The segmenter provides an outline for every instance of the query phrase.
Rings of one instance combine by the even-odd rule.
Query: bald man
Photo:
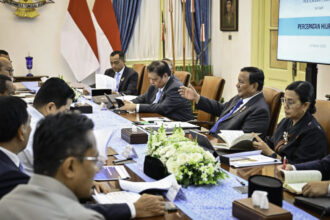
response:
[[[11,78],[12,80],[13,78],[13,73],[14,71],[11,63],[8,59],[4,57],[0,57],[0,73],[1,75],[5,75]]]

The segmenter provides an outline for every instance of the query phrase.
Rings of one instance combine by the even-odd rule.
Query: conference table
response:
[[[218,185],[194,186],[189,186],[186,188],[182,188],[174,203],[177,207],[179,211],[167,213],[165,216],[154,217],[149,219],[235,219],[232,215],[232,203],[234,200],[246,198],[248,194],[242,194],[234,190],[233,187],[240,186],[243,181],[247,186],[247,179],[252,175],[259,174],[271,176],[275,175],[276,165],[259,166],[243,168],[233,168],[222,163],[221,166],[227,173],[229,178],[219,181]],[[126,113],[118,114],[108,110],[101,110],[99,106],[91,102],[90,103],[93,107],[93,114],[86,114],[95,122],[95,130],[106,129],[111,133],[107,145],[113,149],[119,154],[123,152],[128,143],[121,138],[121,128],[131,128],[134,121],[141,121],[143,117],[157,117],[161,115],[153,113]],[[132,144],[138,155],[135,163],[131,163],[125,165],[130,175],[132,181],[156,181],[143,173],[144,156],[146,155],[146,144]],[[293,214],[293,219],[316,219],[321,216],[312,211],[293,205],[294,195],[288,192],[284,191],[283,196],[283,208],[289,211]],[[108,162],[110,165],[114,157],[110,156]],[[118,183],[110,182],[112,186],[118,187]],[[214,138],[210,137],[211,143],[217,140]]]
[[[174,202],[179,211],[172,212],[168,212],[163,216],[153,217],[147,219],[166,219],[170,220],[175,219],[237,219],[232,216],[232,203],[234,200],[246,198],[248,194],[242,194],[232,188],[236,186],[241,186],[241,182],[247,185],[247,179],[251,176],[257,174],[272,176],[276,175],[276,165],[259,166],[243,168],[233,168],[225,164],[221,164],[222,169],[227,173],[229,177],[223,180],[219,181],[217,185],[193,186],[189,186],[181,189]],[[108,155],[109,148],[120,154],[124,149],[128,143],[121,138],[121,128],[131,128],[134,121],[142,121],[141,117],[159,117],[160,115],[153,113],[130,113],[118,114],[112,111],[105,109],[101,109],[100,106],[86,99],[79,100],[87,103],[93,106],[93,114],[85,114],[93,120],[95,125],[94,132],[103,131],[107,131],[109,134],[106,144],[107,148],[100,148],[99,151],[104,151],[103,153]],[[135,162],[125,165],[131,177],[130,181],[156,181],[144,174],[143,169],[144,158],[147,150],[146,144],[134,144],[133,146],[137,153],[138,157]],[[294,195],[285,191],[283,193],[283,208],[291,212],[294,219],[316,219],[321,216],[317,213],[307,209],[293,205],[294,199]],[[119,189],[119,185],[117,181],[110,181],[109,183],[115,191]],[[32,83],[24,83],[26,87],[32,87],[32,91],[38,86]],[[108,165],[115,159],[115,156],[109,156]],[[216,142],[218,139],[208,136],[211,142]],[[322,219],[330,219],[329,217]]]

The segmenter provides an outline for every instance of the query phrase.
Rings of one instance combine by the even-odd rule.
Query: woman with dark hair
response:
[[[286,117],[278,125],[273,136],[271,137],[267,137],[265,142],[256,136],[257,141],[252,142],[255,148],[262,150],[263,154],[276,158],[281,158],[286,157],[289,163],[294,164],[320,159],[327,155],[327,140],[325,132],[320,125],[312,115],[316,111],[315,106],[315,95],[313,86],[309,82],[301,81],[296,81],[287,86],[284,97],[281,100],[283,104]]]
[[[225,4],[225,8],[224,19],[223,23],[224,27],[232,27],[230,28],[234,27],[234,19],[233,4],[232,0],[227,0]]]

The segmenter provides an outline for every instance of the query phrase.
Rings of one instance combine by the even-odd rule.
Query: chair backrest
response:
[[[268,87],[264,87],[263,89],[263,93],[265,100],[269,107],[270,111],[270,122],[268,130],[266,135],[268,136],[272,136],[275,129],[277,125],[277,123],[279,116],[281,108],[281,98],[282,98],[284,94],[283,91],[273,88]]]
[[[143,64],[135,64],[134,63],[133,68],[138,74],[138,78],[137,89],[138,95],[140,95],[143,79],[144,72],[145,68],[145,65]]]
[[[174,74],[175,77],[181,81],[184,86],[188,86],[190,80],[191,74],[189,72],[183,71],[175,71]]]
[[[149,87],[150,83],[148,76],[148,71],[147,66],[145,66],[144,71],[143,77],[142,79],[142,83],[141,87],[140,94],[142,94],[146,93]]]
[[[203,80],[203,84],[201,90],[201,95],[214,100],[219,101],[222,95],[222,94],[224,87],[225,81],[223,78],[214,76],[205,76]],[[204,121],[215,122],[215,116],[200,110],[198,110],[197,116],[197,120],[200,121]]]
[[[314,115],[314,116],[324,130],[326,134],[328,142],[328,153],[330,153],[330,101],[320,100],[316,100],[316,112]]]

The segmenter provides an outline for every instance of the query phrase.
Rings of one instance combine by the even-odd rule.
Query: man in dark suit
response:
[[[0,199],[5,195],[9,193],[18,185],[33,182],[34,180],[24,173],[17,154],[24,149],[27,143],[31,129],[30,124],[30,117],[27,111],[27,106],[25,102],[17,97],[6,96],[8,97],[0,97]],[[95,148],[95,141],[91,135],[91,131],[90,127],[94,124],[90,120],[79,115],[71,116],[52,119],[54,123],[44,122],[44,126],[48,127],[48,131],[56,136],[57,144],[62,141],[62,148],[50,149],[50,144],[43,145],[44,141],[54,142],[53,148],[56,145],[54,141],[48,139],[52,135],[42,136],[45,134],[36,135],[38,141],[43,142],[39,146],[44,151],[67,152],[68,146],[72,144],[74,148],[69,152],[74,153],[81,151],[80,147],[74,147],[74,140],[86,140],[87,137],[83,138],[77,138],[77,133],[83,133],[86,135],[83,131],[87,129],[89,134],[88,142],[89,140]],[[137,217],[144,217],[156,215],[163,213],[159,208],[163,207],[160,198],[149,195],[143,195],[136,203],[132,204],[86,205],[87,208],[97,211],[107,219],[130,219],[135,212]],[[56,190],[62,187],[62,191],[63,195],[75,185],[73,179],[82,178],[82,181],[76,181],[77,187],[74,192],[87,190],[87,185],[84,186],[80,183],[90,183],[93,179],[87,181],[86,176],[87,166],[83,173],[79,173],[79,167],[75,167],[76,169],[70,170],[71,174],[75,173],[75,178],[66,179],[63,174],[52,177],[65,184],[69,184],[68,189],[63,187],[63,185],[57,187],[48,181],[52,182],[49,178],[37,177],[38,182],[30,185],[36,185],[43,182],[45,185],[39,187],[43,187],[53,202],[60,197],[50,192]],[[39,175],[41,170],[47,170],[47,174],[49,170],[60,170],[54,168],[59,161],[56,161],[64,155],[58,157],[57,153],[52,153],[45,155],[37,152],[35,155],[37,159],[37,163]],[[29,203],[24,200],[28,198],[40,200],[34,196],[28,197],[24,196],[22,207],[26,208]],[[0,213],[8,209],[2,202],[0,205]],[[76,132],[70,133],[70,129],[64,130],[68,127],[68,123],[71,127],[75,127]],[[10,214],[15,214],[19,208],[15,205],[14,211]],[[13,215],[8,214],[5,219],[13,219]],[[97,162],[92,160],[85,162],[93,164]],[[54,160],[49,160],[46,156],[50,156]],[[21,215],[24,220],[29,217]],[[60,167],[66,162],[62,161]],[[21,195],[22,191],[20,191],[17,196]],[[72,198],[72,193],[68,193]],[[63,208],[67,204],[62,204]],[[135,211],[133,213],[131,205]],[[61,128],[58,124],[63,125]],[[4,197],[1,201],[5,201]],[[47,196],[40,199],[45,199]],[[91,211],[86,212],[91,213]]]
[[[127,95],[135,95],[137,94],[137,90],[138,74],[132,69],[125,66],[125,62],[124,55],[121,51],[113,51],[110,55],[110,63],[112,68],[108,69],[105,71],[105,75],[109,76],[115,79],[116,81],[116,87],[115,92],[118,92],[123,93]]]
[[[262,91],[264,80],[264,76],[263,71],[255,67],[246,67],[241,69],[238,78],[238,82],[236,85],[238,92],[238,94],[227,102],[222,104],[214,100],[211,100],[198,94],[190,84],[189,88],[182,86],[179,91],[183,98],[196,101],[196,108],[217,116],[220,118],[210,130],[211,135],[219,133],[219,130],[243,130],[245,133],[254,132],[265,134],[268,128],[270,120],[270,113],[269,108],[264,98]]]
[[[151,84],[145,94],[141,95],[132,101],[133,103],[128,103],[121,107],[122,110],[134,111],[135,110],[138,112],[148,112],[157,113],[174,120],[179,121],[185,121],[192,120],[193,118],[192,110],[190,102],[187,100],[182,98],[178,92],[179,87],[183,84],[176,78],[172,75],[170,69],[165,61],[153,61],[148,67],[148,76]]]
[[[22,166],[19,159],[17,155],[20,152],[25,148],[31,131],[30,122],[30,117],[27,112],[27,105],[24,101],[19,98],[10,96],[6,96],[0,97],[0,199],[17,185],[23,183],[27,183],[30,177],[22,172]]]
[[[302,192],[304,196],[312,197],[329,196],[330,196],[330,155],[326,156],[320,160],[316,160],[308,162],[293,165],[287,164],[285,169],[288,170],[317,170],[321,172],[323,181],[319,181],[311,182],[308,183],[303,187]],[[277,167],[279,168],[277,169],[282,169],[282,165]]]

